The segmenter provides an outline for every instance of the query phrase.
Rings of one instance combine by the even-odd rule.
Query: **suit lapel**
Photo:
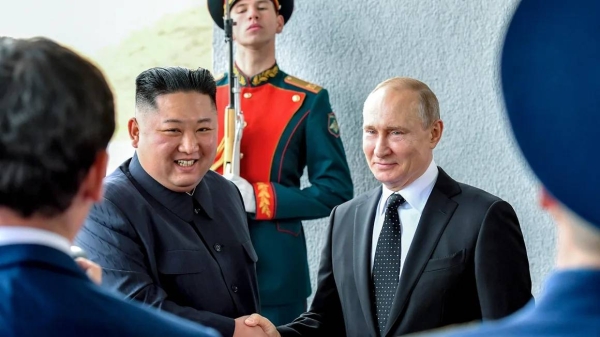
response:
[[[424,209],[422,214],[414,237],[405,261],[399,285],[397,289],[384,335],[386,335],[396,323],[407,304],[411,293],[438,243],[441,236],[445,228],[452,216],[458,204],[449,198],[461,192],[458,183],[452,179],[439,167],[439,173],[438,178]]]
[[[381,195],[381,186],[366,194],[362,202],[356,206],[354,221],[354,247],[353,254],[355,282],[357,286],[358,296],[368,329],[369,335],[377,335],[376,329],[374,323],[374,315],[372,307],[371,294],[371,277],[370,263],[372,240],[372,234],[375,216],[375,212]]]

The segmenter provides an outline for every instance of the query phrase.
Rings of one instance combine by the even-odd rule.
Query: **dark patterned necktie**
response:
[[[388,198],[384,222],[377,244],[373,267],[373,291],[375,303],[377,323],[380,333],[383,334],[388,318],[399,281],[401,250],[401,229],[398,208],[405,200],[402,196],[394,193]]]

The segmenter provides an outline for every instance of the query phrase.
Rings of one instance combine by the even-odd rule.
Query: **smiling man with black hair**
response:
[[[194,321],[203,323],[215,328],[224,336],[237,336],[256,329],[247,327],[236,318],[259,310],[255,265],[257,258],[250,239],[242,197],[234,184],[209,169],[214,160],[217,147],[217,115],[215,106],[216,84],[211,74],[205,69],[191,70],[177,67],[148,69],[136,78],[136,115],[129,121],[128,128],[135,154],[105,179],[105,198],[93,208],[76,242],[103,268],[103,285],[120,292],[131,298]]]

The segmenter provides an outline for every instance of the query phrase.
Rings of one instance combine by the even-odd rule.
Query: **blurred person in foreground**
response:
[[[145,336],[218,336],[216,331],[142,305],[124,301],[97,286],[85,274],[83,268],[99,283],[98,266],[83,259],[76,261],[72,258],[70,247],[91,206],[102,198],[102,182],[105,175],[108,157],[106,149],[115,129],[115,118],[113,96],[101,72],[92,64],[75,53],[49,40],[41,38],[25,40],[0,38],[0,336]]]
[[[539,203],[554,219],[558,233],[555,269],[547,279],[538,300],[502,321],[442,332],[437,336],[586,336],[600,336],[600,210],[598,193],[600,189],[598,127],[600,123],[600,96],[597,92],[600,82],[600,1],[523,0],[519,5],[508,28],[502,53],[501,70],[503,92],[509,119],[515,137],[524,157],[541,183]]]

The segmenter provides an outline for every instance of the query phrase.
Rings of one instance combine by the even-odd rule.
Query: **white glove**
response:
[[[242,196],[245,207],[246,212],[251,213],[256,213],[256,203],[254,191],[253,186],[246,180],[239,176],[235,175],[226,175],[225,177],[235,184],[238,188]]]

